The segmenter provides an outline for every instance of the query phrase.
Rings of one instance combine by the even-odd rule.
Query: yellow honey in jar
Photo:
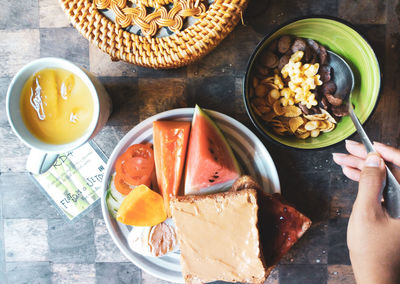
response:
[[[65,144],[73,141],[84,135],[90,124],[93,116],[94,106],[92,95],[88,87],[81,78],[66,70],[58,68],[54,69],[47,68],[39,71],[34,74],[28,79],[23,88],[20,101],[20,105],[22,117],[25,124],[31,133],[40,140],[46,143],[53,144]]]

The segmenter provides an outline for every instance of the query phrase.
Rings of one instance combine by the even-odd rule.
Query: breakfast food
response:
[[[117,160],[115,165],[116,175],[114,181],[115,186],[118,191],[122,194],[126,195],[136,186],[143,184],[149,186],[151,185],[151,181],[154,168],[154,157],[153,150],[150,144],[134,144],[129,147],[123,154],[119,156]]]
[[[181,264],[186,283],[201,283],[219,280],[227,281],[253,283],[262,283],[280,259],[311,225],[311,221],[305,216],[290,205],[278,194],[266,194],[254,179],[248,176],[241,176],[233,185],[229,192],[208,195],[176,197],[171,203],[171,212],[176,225],[176,229],[181,251]]]
[[[110,212],[118,222],[129,225],[120,229],[127,233],[126,242],[133,251],[145,256],[160,257],[172,252],[180,253],[182,270],[186,283],[201,283],[219,280],[252,283],[263,283],[279,260],[304,233],[310,227],[311,221],[287,203],[278,195],[265,194],[259,184],[249,176],[238,177],[240,170],[239,166],[228,143],[217,126],[200,107],[196,106],[191,127],[189,122],[185,123],[178,121],[158,121],[153,124],[153,132],[155,171],[149,166],[153,156],[150,143],[131,145],[116,161],[116,172],[112,178],[106,200]],[[186,144],[188,149],[185,174],[186,195],[180,197],[179,185]],[[127,179],[144,182],[150,182],[151,186],[142,185],[134,185]],[[163,196],[157,193],[156,184],[160,187]],[[213,190],[226,191],[214,194]],[[172,219],[168,218],[167,211],[171,214]],[[169,211],[164,205],[170,204]],[[221,176],[209,176],[217,175],[216,169]],[[156,174],[159,180],[153,179]],[[216,178],[210,182],[211,177]]]
[[[304,215],[291,205],[279,194],[266,194],[254,179],[249,176],[242,176],[234,183],[231,190],[236,191],[252,188],[257,189],[257,200],[259,208],[258,215],[258,225],[260,236],[260,241],[262,244],[262,249],[266,264],[269,270],[278,263],[282,256],[286,254],[289,250],[308,229],[311,225],[311,220]]]
[[[169,202],[170,198],[177,195],[181,183],[181,179],[185,160],[190,128],[190,122],[186,121],[155,121],[153,124],[153,131],[154,151],[156,171],[158,186],[163,196],[167,213],[169,210]]]
[[[132,190],[123,200],[117,212],[116,217],[117,221],[127,225],[136,226],[153,226],[158,224],[164,221],[167,217],[162,196],[144,185],[139,185]]]
[[[197,106],[192,121],[153,121],[153,146],[149,143],[131,145],[117,159],[115,165],[115,172],[112,177],[106,197],[106,201],[110,214],[119,222],[129,226],[130,230],[128,241],[131,249],[141,254],[159,257],[177,249],[175,230],[169,217],[169,200],[179,194],[179,189],[183,185],[181,181],[183,169],[186,160],[186,169],[185,173],[187,188],[197,193],[229,189],[239,175],[240,170],[237,162],[229,145],[216,125],[200,107]],[[189,154],[190,158],[186,159],[186,153],[190,146]],[[189,143],[189,133],[191,138]]]
[[[154,226],[139,227],[139,226],[132,227],[127,239],[128,244],[132,250],[142,255],[147,256],[159,257],[171,252],[178,250],[175,228],[173,221],[170,218],[165,220],[165,221]]]
[[[72,142],[82,136],[87,130],[93,118],[94,104],[91,93],[87,85],[76,75],[64,69],[51,69],[47,68],[39,71],[32,75],[26,82],[21,92],[20,105],[22,118],[27,128],[34,136],[40,140],[50,144],[63,144]]]
[[[240,168],[231,148],[221,131],[212,119],[208,116],[206,112],[196,105],[192,123],[192,128],[189,141],[185,175],[185,194],[201,194],[215,192],[229,189],[232,184],[240,175]]]
[[[272,43],[262,54],[252,78],[252,87],[250,91],[251,109],[276,133],[280,135],[294,135],[299,138],[317,137],[323,132],[329,132],[334,129],[341,116],[347,115],[347,107],[343,103],[341,95],[336,93],[336,85],[333,80],[333,71],[329,63],[328,53],[324,46],[311,39],[294,38],[286,34]]]
[[[219,280],[235,282],[262,283],[267,276],[261,253],[259,235],[257,228],[257,213],[258,209],[255,189],[247,189],[236,192],[228,192],[206,195],[179,196],[171,201],[171,210],[176,229],[181,252],[181,260],[182,272],[186,283],[201,283]]]
[[[127,240],[128,244],[132,250],[140,254],[147,256],[159,257],[178,249],[174,225],[171,219],[167,217],[162,196],[144,185],[140,185],[136,187],[133,186],[129,194],[125,195],[119,192],[115,186],[115,182],[116,172],[112,176],[106,196],[106,203],[111,216],[112,216],[119,222],[129,225],[130,231]]]

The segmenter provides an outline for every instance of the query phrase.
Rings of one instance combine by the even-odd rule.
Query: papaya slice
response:
[[[154,154],[157,182],[158,180],[158,186],[163,196],[167,213],[169,213],[169,201],[172,197],[177,195],[180,187],[183,169],[186,155],[186,151],[188,143],[191,123],[187,121],[154,121],[153,126]]]
[[[116,219],[120,222],[127,225],[136,226],[153,226],[158,224],[164,221],[167,217],[166,211],[164,205],[163,197],[159,194],[144,185],[140,185],[135,188],[126,196],[121,205],[116,215]]]

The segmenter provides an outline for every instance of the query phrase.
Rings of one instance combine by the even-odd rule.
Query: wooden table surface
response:
[[[142,68],[122,62],[111,62],[109,57],[90,44],[71,26],[56,0],[34,0],[16,1],[0,0],[0,96],[0,283],[11,283],[164,283],[142,271],[128,261],[115,246],[107,232],[100,208],[96,208],[81,220],[68,226],[29,178],[24,166],[29,149],[21,143],[11,130],[5,114],[5,94],[11,79],[24,64],[41,57],[54,56],[65,58],[85,67],[99,77],[112,98],[114,110],[108,123],[94,140],[107,155],[124,135],[142,120],[159,112],[180,107],[191,107],[195,104],[222,112],[242,122],[258,135],[247,115],[243,104],[241,87],[248,58],[261,38],[277,25],[294,18],[307,15],[327,15],[340,17],[354,24],[369,41],[377,54],[384,77],[378,107],[366,125],[366,129],[371,138],[395,146],[400,145],[400,1],[348,0],[301,1],[279,0],[251,0],[244,19],[245,25],[240,24],[214,51],[193,65],[176,70],[160,71]],[[275,161],[280,178],[283,195],[314,221],[312,227],[281,261],[266,283],[354,283],[346,242],[346,229],[350,212],[357,190],[357,184],[344,177],[339,167],[332,162],[331,152],[344,152],[344,142],[332,148],[311,152],[291,150],[270,143],[259,135]]]

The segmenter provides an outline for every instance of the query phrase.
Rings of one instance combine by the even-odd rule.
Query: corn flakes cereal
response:
[[[294,117],[299,117],[302,113],[301,109],[299,107],[292,105],[288,106],[284,106],[283,108],[284,114],[283,112],[284,117],[289,117],[293,118]]]
[[[319,124],[319,121],[315,120],[314,121],[310,121],[305,124],[305,129],[309,131],[311,131],[318,128]]]
[[[289,124],[290,130],[293,132],[291,133],[295,133],[298,128],[302,125],[303,125],[304,121],[302,117],[298,116],[299,117],[294,117],[289,120]]]
[[[317,74],[319,69],[319,63],[311,64],[302,64],[300,60],[301,60],[305,52],[301,51],[298,51],[292,55],[288,63],[282,68],[281,73],[284,78],[290,77],[290,80],[288,86],[292,92],[285,91],[285,94],[290,94],[288,100],[292,99],[292,101],[296,103],[300,103],[304,105],[309,109],[313,106],[319,105],[317,101],[314,94],[310,91],[316,89],[317,86],[322,85],[322,81],[320,81],[320,75]]]

